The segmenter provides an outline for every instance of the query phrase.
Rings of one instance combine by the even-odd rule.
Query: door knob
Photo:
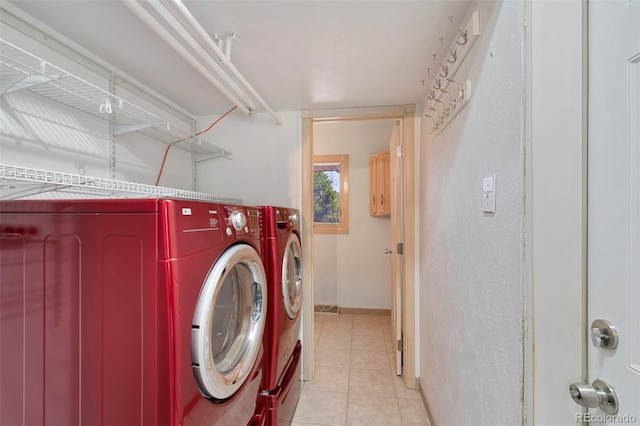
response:
[[[617,395],[612,387],[608,384],[600,379],[596,379],[592,385],[585,383],[575,383],[570,385],[570,393],[574,401],[579,405],[590,408],[599,408],[607,414],[617,414],[619,406]]]
[[[617,348],[619,340],[619,336],[616,327],[607,320],[597,319],[593,321],[591,328],[591,339],[594,346],[598,348],[613,350]]]
[[[394,252],[390,249],[385,249],[385,254],[391,254]]]

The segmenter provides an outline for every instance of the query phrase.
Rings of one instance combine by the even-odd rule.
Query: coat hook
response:
[[[456,103],[457,103],[457,99],[454,101],[452,96],[451,95],[447,90],[441,89],[440,88],[440,92],[441,92],[449,97],[449,102],[451,106],[455,107]]]
[[[441,79],[439,78],[437,79],[435,79],[433,83],[434,87],[434,89],[440,89],[441,87]]]
[[[447,59],[449,63],[455,63],[455,62],[457,58],[457,54],[456,50],[451,50],[445,45],[443,41],[444,37],[439,37],[439,40],[443,47],[449,52],[450,56],[451,57]]]
[[[458,84],[455,80],[447,78],[449,79],[446,80],[450,83],[455,84],[458,95],[455,102],[456,103],[463,97],[463,93]]]
[[[444,110],[441,114],[436,108],[430,107],[429,109],[433,111],[437,114],[438,121],[438,125],[440,125],[444,123],[445,119],[448,115],[448,113],[446,113],[446,115]]]
[[[429,100],[431,100],[435,99],[435,90],[430,90],[428,97]]]
[[[427,113],[426,112],[425,117],[431,119],[433,122],[435,127],[439,126],[438,125],[437,121],[429,114]]]
[[[430,106],[429,110],[434,111],[436,114],[439,122],[442,123],[443,119],[444,118],[441,118],[440,114],[435,108],[431,107]]]
[[[432,134],[438,128],[438,124],[435,119],[428,114],[425,114],[425,117],[431,119],[433,123],[432,130],[431,128],[431,132],[427,131],[427,134]]]
[[[440,76],[446,78],[448,75],[448,67],[447,65],[443,65],[441,68],[441,71]]]
[[[453,16],[449,16],[450,27],[451,26],[452,27],[459,32],[461,37],[462,37],[463,42],[461,44],[459,40],[455,42],[459,45],[464,45],[467,43],[467,39],[468,35],[467,30],[463,30],[459,28],[453,24]]]
[[[433,101],[438,103],[442,105],[443,107],[443,113],[446,118],[449,114],[449,109],[443,102],[438,99],[435,99],[434,97]]]

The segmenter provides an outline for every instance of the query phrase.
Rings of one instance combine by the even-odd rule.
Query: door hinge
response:
[[[397,350],[400,352],[402,352],[403,349],[402,340],[397,340]]]
[[[399,145],[397,146],[396,147],[396,157],[401,158],[403,153],[402,146],[403,145]]]
[[[403,254],[403,243],[397,243],[396,254],[401,255]]]

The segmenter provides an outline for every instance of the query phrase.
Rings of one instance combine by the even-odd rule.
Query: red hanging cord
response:
[[[187,137],[180,139],[170,143],[167,147],[165,151],[163,159],[160,170],[155,183],[157,187],[161,178],[166,161],[168,153],[171,147],[176,144],[184,141],[201,135],[207,132],[212,128],[220,121],[237,108],[237,106],[234,106],[221,116],[208,127],[204,130]]]

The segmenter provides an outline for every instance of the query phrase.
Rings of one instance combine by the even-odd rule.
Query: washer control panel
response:
[[[258,208],[242,206],[235,206],[229,205],[224,207],[226,215],[225,222],[227,235],[231,236],[235,233],[237,235],[250,235],[258,238],[260,235],[260,212]]]

